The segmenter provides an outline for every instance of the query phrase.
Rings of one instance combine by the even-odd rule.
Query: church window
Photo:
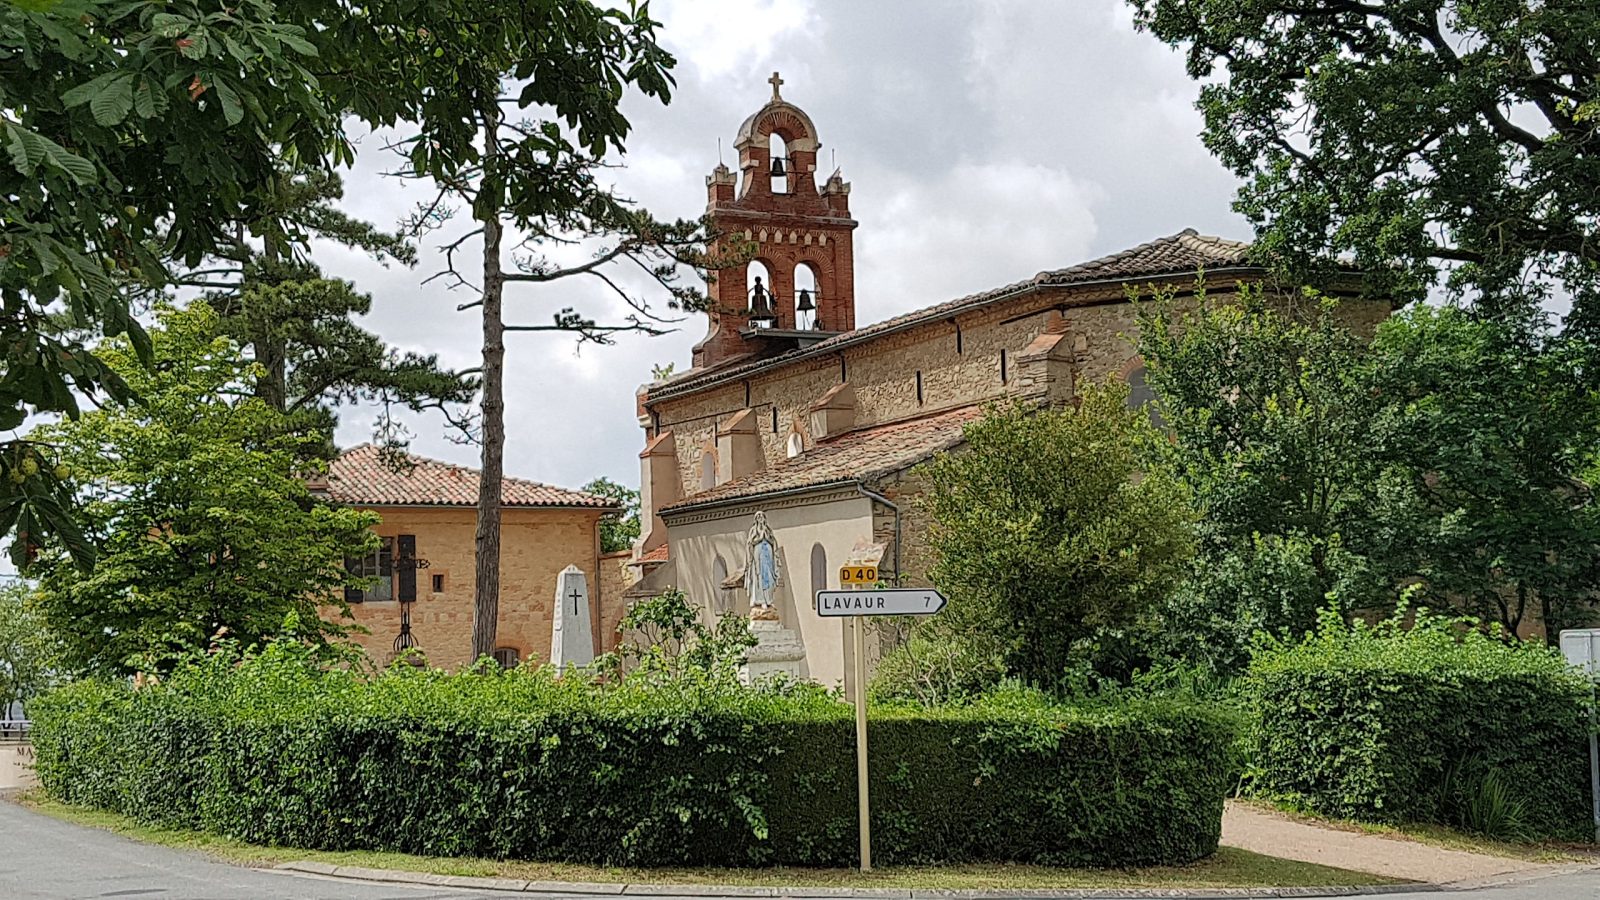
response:
[[[1148,383],[1146,367],[1141,365],[1128,373],[1126,379],[1129,390],[1127,404],[1130,409],[1144,409],[1152,424],[1159,428],[1164,428],[1164,420],[1159,411],[1157,394]]]
[[[803,451],[803,440],[800,434],[796,433],[792,433],[788,439],[786,447],[786,454],[788,458],[793,458],[799,456]]]
[[[790,192],[792,160],[790,160],[786,144],[780,135],[773,133],[769,137],[770,173],[771,189],[774,194],[785,194]]]
[[[999,353],[999,376],[1002,384],[1006,384],[1008,380],[1007,361],[1007,355],[1006,351],[1003,347]]]
[[[818,306],[820,300],[816,270],[811,264],[802,262],[796,266],[794,274],[796,323],[795,328],[805,330],[822,330],[826,325],[820,318]]]
[[[771,430],[773,434],[778,433],[779,427],[779,415],[776,406],[773,406],[771,412]]]
[[[924,405],[924,395],[923,376],[921,371],[917,370],[915,374],[916,400],[919,406]]]
[[[519,662],[519,653],[515,648],[507,647],[500,647],[494,650],[493,657],[496,663],[500,665],[502,669],[507,670],[515,668]]]
[[[825,549],[821,543],[815,543],[811,549],[810,560],[811,591],[814,593],[828,588],[828,569],[826,553]]]
[[[702,452],[700,463],[700,486],[703,491],[716,486],[717,470],[717,464],[715,454],[709,450]]]
[[[961,329],[959,323],[954,323],[955,333],[955,339],[956,351],[958,355],[962,355],[964,351],[964,347],[963,334]]]

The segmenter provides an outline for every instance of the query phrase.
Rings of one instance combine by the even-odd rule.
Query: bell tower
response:
[[[734,241],[753,243],[756,255],[748,265],[721,270],[710,287],[709,330],[693,351],[694,368],[715,368],[730,361],[774,355],[855,328],[852,234],[858,223],[849,216],[849,187],[836,168],[819,189],[815,179],[820,142],[809,115],[780,96],[783,80],[773,72],[771,100],[742,123],[733,145],[739,156],[737,175],[720,163],[707,179],[709,215],[718,236],[711,249],[726,251]]]

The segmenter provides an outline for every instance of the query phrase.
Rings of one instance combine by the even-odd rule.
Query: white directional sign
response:
[[[1573,629],[1560,632],[1559,638],[1561,649],[1569,663],[1592,677],[1600,677],[1600,629]]]
[[[829,590],[817,591],[815,599],[817,614],[824,617],[930,615],[939,612],[948,601],[935,589],[901,588],[865,591],[857,590]]]

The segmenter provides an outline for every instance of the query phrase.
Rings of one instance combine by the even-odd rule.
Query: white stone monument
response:
[[[559,572],[553,610],[553,630],[551,646],[551,664],[560,669],[568,665],[586,665],[594,661],[593,630],[586,577],[582,570],[573,564]]]

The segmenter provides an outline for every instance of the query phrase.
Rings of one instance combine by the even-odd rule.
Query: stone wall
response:
[[[608,652],[615,649],[618,642],[620,623],[626,612],[625,594],[636,582],[636,570],[628,564],[632,557],[631,549],[602,554],[599,559],[599,615],[595,618],[600,652]]]
[[[552,627],[551,610],[557,574],[570,563],[584,570],[589,582],[594,623],[617,622],[620,618],[621,591],[607,591],[607,582],[599,577],[598,510],[508,508],[503,511],[501,582],[497,645],[517,650],[520,659],[548,660]],[[383,536],[416,535],[418,558],[428,560],[429,567],[417,571],[417,599],[411,610],[412,632],[431,665],[454,669],[471,661],[476,517],[472,507],[375,509],[384,519],[372,530]],[[386,664],[392,656],[400,618],[398,601],[351,604],[355,622],[372,633],[356,637],[377,663]],[[597,627],[596,652],[602,652],[604,628]],[[441,591],[433,591],[436,578],[441,580]]]

